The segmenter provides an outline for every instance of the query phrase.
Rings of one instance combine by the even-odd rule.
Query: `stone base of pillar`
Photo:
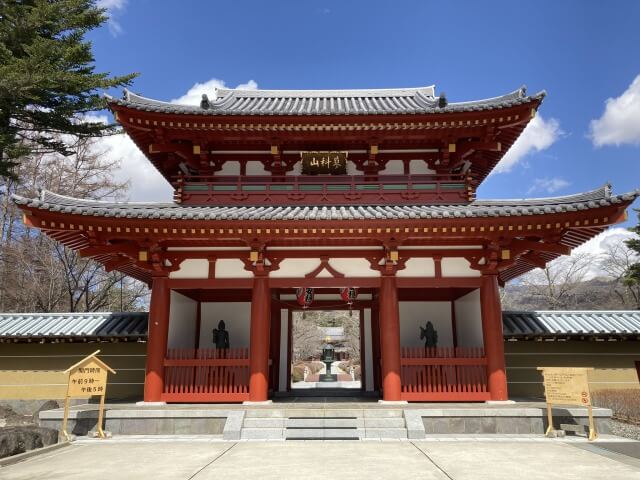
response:
[[[242,404],[245,405],[251,406],[252,405],[270,405],[274,402],[271,400],[267,400],[265,401],[243,401]]]
[[[136,406],[164,406],[168,404],[165,402],[154,402],[138,401],[137,403],[136,401]]]
[[[385,405],[404,405],[408,404],[408,401],[400,401],[402,400],[396,401],[382,400],[378,400],[378,404]]]
[[[489,400],[485,401],[485,404],[490,405],[508,405],[517,403],[513,400]]]

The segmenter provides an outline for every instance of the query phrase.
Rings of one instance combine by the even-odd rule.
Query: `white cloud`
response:
[[[199,105],[203,94],[207,94],[208,98],[212,101],[215,97],[215,88],[227,88],[224,81],[214,78],[213,78],[203,83],[196,83],[182,96],[172,100],[171,103],[187,105]],[[236,87],[237,89],[256,90],[258,86],[256,81],[250,79],[247,83],[241,84]]]
[[[533,184],[526,193],[531,194],[535,192],[539,192],[554,193],[570,185],[570,182],[558,177],[551,178],[538,178],[534,179]]]
[[[119,181],[130,181],[129,197],[130,201],[140,201],[145,202],[149,201],[172,202],[173,188],[144,155],[127,134],[119,134],[99,139],[99,147],[111,157],[120,161],[120,167],[115,176]]]
[[[636,235],[627,229],[622,227],[613,227],[599,234],[573,250],[571,254],[576,254],[585,253],[595,255],[599,255],[605,252],[610,247],[624,240],[630,239]]]
[[[505,173],[511,171],[513,167],[528,155],[533,152],[539,152],[549,148],[563,133],[557,120],[553,118],[546,120],[539,114],[533,118],[520,136],[494,169],[492,173]]]
[[[172,202],[173,188],[126,134],[120,134],[99,139],[96,148],[106,153],[109,157],[120,161],[120,167],[116,175],[118,180],[130,182],[129,197],[131,201],[149,201]],[[222,88],[226,86],[223,81],[214,78],[202,83],[196,83],[182,96],[173,100],[172,103],[199,105],[203,93],[207,93],[212,100],[215,95],[215,88]],[[107,123],[109,119],[104,115],[89,114],[82,117],[86,121]],[[236,88],[251,89],[257,89],[257,84],[254,80],[250,80],[246,83],[240,85]]]
[[[116,37],[122,33],[122,27],[118,20],[115,17],[124,11],[127,5],[128,0],[98,0],[96,3],[96,7],[105,9],[108,17],[107,25],[112,36]]]
[[[584,280],[589,280],[601,276],[606,276],[606,272],[603,270],[600,259],[608,250],[624,241],[637,235],[622,227],[614,227],[603,232],[579,246],[572,251],[570,256],[564,256],[560,257],[549,264],[551,266],[565,263],[568,264],[572,257],[581,256],[585,256],[585,261],[589,262],[587,268],[585,275]]]
[[[638,75],[627,89],[619,97],[607,99],[605,103],[605,110],[602,116],[598,119],[592,120],[590,124],[590,136],[594,145],[598,147],[606,145],[614,145],[629,144],[640,145],[640,75]]]

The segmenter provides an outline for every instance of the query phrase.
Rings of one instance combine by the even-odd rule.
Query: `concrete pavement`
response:
[[[90,478],[94,480],[131,480],[152,478],[156,480],[279,479],[405,479],[465,480],[574,479],[640,480],[640,468],[560,441],[537,442],[521,441],[440,441],[434,442],[414,441],[366,442],[332,441],[247,442],[205,441],[107,441],[81,442],[1,469],[0,480],[69,480]]]

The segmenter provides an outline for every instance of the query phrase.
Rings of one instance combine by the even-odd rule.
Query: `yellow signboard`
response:
[[[114,374],[117,373],[96,356],[101,351],[98,350],[72,366],[65,371],[68,376],[68,383],[66,396],[63,422],[61,431],[67,440],[69,440],[69,436],[67,432],[67,428],[70,400],[72,398],[89,398],[93,396],[100,396],[99,413],[97,427],[98,434],[101,438],[105,438],[105,434],[102,428],[104,413],[104,404],[106,392],[107,376],[109,372]]]
[[[539,367],[538,370],[542,372],[544,381],[545,395],[547,406],[548,424],[547,435],[553,430],[552,413],[552,404],[584,406],[588,408],[589,420],[589,440],[596,439],[597,435],[593,419],[591,399],[588,382],[588,372],[594,369],[588,368],[544,367]]]
[[[71,398],[84,398],[96,395],[103,395],[106,389],[107,377],[107,373],[112,370],[105,367],[104,363],[95,357],[88,357],[81,366],[77,366],[69,371],[67,396]]]
[[[542,368],[546,399],[548,403],[586,406],[591,405],[591,401],[588,384],[587,368]]]
[[[347,162],[348,152],[342,151],[305,151],[300,153],[302,161],[302,174],[307,175],[328,174],[339,175],[343,175],[347,173]]]

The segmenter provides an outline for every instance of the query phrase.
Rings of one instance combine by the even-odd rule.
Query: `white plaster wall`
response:
[[[407,260],[404,269],[398,271],[396,275],[399,277],[435,277],[435,266],[433,258],[411,258]]]
[[[364,329],[363,327],[364,343],[365,369],[364,387],[366,391],[373,391],[374,384],[373,381],[373,368],[374,362],[372,344],[372,334],[371,311],[369,308],[364,309]]]
[[[400,342],[402,347],[419,347],[424,346],[424,340],[420,339],[420,327],[425,327],[427,321],[431,321],[438,334],[438,341],[437,345],[440,347],[449,347],[453,346],[451,322],[451,306],[450,302],[433,302],[403,301],[399,303],[400,325]]]
[[[471,269],[469,261],[461,257],[446,257],[441,260],[442,273],[443,277],[479,277],[481,273],[477,270]]]
[[[229,332],[230,344],[230,348],[248,348],[250,345],[250,326],[251,302],[205,302],[201,304],[201,319],[200,348],[213,348],[212,335],[212,330],[217,327],[220,320],[224,320],[226,328]]]
[[[197,302],[175,291],[170,291],[170,312],[169,319],[168,348],[194,348],[196,319]]]
[[[204,279],[208,278],[209,264],[207,259],[186,259],[181,262],[179,270],[171,272],[170,271],[169,278],[184,279]]]
[[[402,160],[391,160],[387,162],[387,163],[384,169],[379,173],[382,175],[387,175],[396,174],[400,175],[404,174],[404,164]]]
[[[365,174],[362,171],[358,170],[354,162],[349,160],[347,161],[347,165],[346,172],[347,170],[347,175],[361,175]]]
[[[301,278],[312,271],[320,265],[320,258],[300,258],[298,259],[285,259],[281,261],[278,269],[269,273],[270,278]]]
[[[280,353],[279,376],[279,386],[278,390],[281,392],[287,391],[287,382],[288,370],[290,367],[288,361],[288,309],[281,309],[280,314],[281,327],[280,334],[281,334],[280,341]]]
[[[247,165],[246,170],[247,175],[270,175],[270,172],[264,169],[264,164],[259,161],[247,161]]]
[[[430,169],[427,164],[424,160],[411,160],[409,166],[410,174],[434,174],[435,170]]]
[[[483,347],[483,341],[480,296],[480,290],[477,289],[459,298],[455,302],[455,309],[458,345],[462,347]]]
[[[334,258],[329,259],[329,263],[334,269],[348,277],[379,277],[381,272],[372,269],[368,260],[363,258]]]
[[[297,162],[292,166],[292,170],[286,172],[286,175],[291,175],[295,176],[296,175],[298,176],[302,174],[302,164],[301,162]]]
[[[240,162],[235,160],[231,161],[226,161],[223,165],[220,171],[215,173],[216,175],[225,176],[236,176],[240,175]]]
[[[240,259],[217,259],[215,265],[215,278],[253,278],[253,273],[244,269],[245,265]]]

